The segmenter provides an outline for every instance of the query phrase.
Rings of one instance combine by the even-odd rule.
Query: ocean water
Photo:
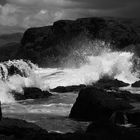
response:
[[[47,99],[31,100],[22,101],[17,103],[7,104],[3,104],[2,107],[3,116],[6,117],[22,119],[36,124],[50,132],[60,132],[62,133],[80,131],[85,131],[89,123],[87,122],[79,122],[69,119],[68,116],[70,112],[72,106],[76,99],[78,94],[74,93],[58,93],[60,94],[55,94],[55,95]]]
[[[0,100],[2,104],[2,111],[4,117],[9,117],[23,119],[35,123],[49,131],[58,131],[63,133],[65,132],[84,131],[89,123],[75,121],[68,118],[71,108],[75,101],[78,95],[77,93],[53,93],[53,95],[47,99],[30,100],[20,101],[16,101],[11,93],[12,91],[16,91],[20,94],[24,94],[23,89],[25,87],[37,87],[43,91],[52,89],[59,86],[65,86],[78,85],[82,84],[89,85],[96,82],[104,76],[108,76],[112,78],[117,79],[130,84],[138,80],[139,80],[139,58],[137,58],[133,52],[126,52],[114,51],[110,49],[105,47],[101,49],[98,45],[94,47],[90,50],[79,51],[80,55],[83,59],[79,62],[78,66],[72,65],[68,62],[69,66],[56,68],[41,68],[29,61],[20,60],[16,60],[0,63]],[[139,93],[140,89],[132,89],[131,87],[127,87],[126,91],[127,90]],[[105,43],[102,44],[105,45]]]

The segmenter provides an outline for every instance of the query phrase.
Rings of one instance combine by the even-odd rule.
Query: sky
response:
[[[17,31],[21,31],[26,29],[30,27],[35,27],[49,25],[51,24],[55,21],[62,19],[73,19],[85,17],[100,16],[106,16],[121,17],[136,18],[140,18],[140,0],[0,0],[0,29],[5,29],[0,31],[2,32],[12,29],[17,29]],[[9,28],[4,28],[7,27]]]

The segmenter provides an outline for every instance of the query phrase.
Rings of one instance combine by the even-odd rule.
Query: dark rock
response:
[[[0,139],[13,140],[116,140],[126,140],[124,139],[131,140],[139,140],[140,138],[140,129],[138,128],[126,128],[121,126],[117,126],[113,124],[107,122],[101,123],[91,123],[88,127],[86,131],[87,132],[79,133],[78,132],[72,133],[67,133],[63,134],[57,133],[48,133],[47,131],[32,123],[27,122],[23,120],[13,119],[7,118],[3,118],[1,122],[0,123]]]
[[[0,104],[0,122],[2,118],[2,112],[1,105],[1,101]]]
[[[50,90],[50,91],[55,92],[61,93],[70,92],[75,92],[79,91],[87,86],[85,85],[79,85],[77,86],[66,86],[68,87],[60,86],[55,88]]]
[[[127,111],[118,111],[113,113],[110,118],[110,123],[112,123],[114,125],[118,125],[118,126],[122,125],[126,126],[124,125],[129,125],[131,128],[131,126],[134,127],[134,126],[138,128],[139,126],[140,128],[140,110],[129,110]]]
[[[3,118],[0,123],[0,134],[6,137],[7,136],[11,137],[14,140],[29,140],[33,139],[37,140],[40,139],[44,139],[45,136],[45,139],[48,133],[47,131],[34,124],[30,123],[27,123],[27,122],[23,120],[13,119],[7,118]]]
[[[49,133],[48,137],[49,139],[50,140],[96,140],[96,138],[93,134],[87,133],[68,133],[64,134],[54,133]]]
[[[37,88],[25,88],[23,89],[24,93],[23,94],[14,92],[14,90],[12,93],[14,96],[16,100],[21,100],[30,99],[34,99],[47,98],[52,95],[52,94],[47,91],[43,91]]]
[[[105,42],[109,42],[118,49],[122,49],[130,45],[140,44],[140,36],[138,28],[138,25],[133,23],[135,21],[131,19],[115,18],[104,18],[95,17],[91,18],[86,18],[74,20],[61,20],[56,22],[51,26],[42,27],[38,28],[31,28],[29,29],[25,32],[23,37],[21,43],[22,46],[17,54],[19,56],[32,61],[32,62],[37,63],[42,66],[53,66],[53,64],[59,64],[57,65],[63,64],[62,58],[64,58],[68,56],[70,51],[74,50],[78,50],[84,45],[82,44],[86,42],[86,39],[90,41],[97,40],[104,40]]]
[[[140,87],[140,81],[137,81],[130,86],[134,87]]]
[[[127,112],[126,113],[128,123],[135,125],[139,127],[140,125],[140,110],[135,110]]]
[[[127,83],[125,83],[116,79],[113,79],[106,76],[104,76],[104,77],[94,84],[92,85],[96,85],[94,86],[107,89],[116,88],[128,86],[130,85]]]
[[[71,110],[69,117],[74,119],[86,121],[97,121],[102,122],[107,121],[105,122],[109,121],[110,118],[113,112],[124,110],[127,110],[133,108],[132,105],[131,105],[125,100],[114,97],[114,95],[110,94],[106,91],[105,90],[93,87],[87,87],[89,88],[82,89],[79,93],[78,97]]]
[[[125,113],[120,111],[116,111],[118,112],[114,112],[110,118],[110,121],[113,123],[111,124],[118,125],[124,125],[128,123],[127,117]]]
[[[23,77],[27,77],[25,73],[20,70],[20,69],[13,65],[9,66],[11,67],[7,67],[8,72],[8,76],[12,76],[17,74]]]
[[[140,138],[140,129],[138,128],[126,128],[122,126],[118,126],[106,123],[107,124],[100,124],[92,123],[87,129],[86,133],[90,133],[95,136],[97,140],[125,140],[123,139],[131,140],[136,139],[134,140],[139,140]]]
[[[128,91],[122,91],[117,89],[109,90],[111,89],[107,90],[106,90],[110,95],[118,99],[127,101],[131,103],[133,103],[140,102],[140,94],[134,94],[133,92],[133,94]]]
[[[47,131],[32,123],[29,123],[23,120],[13,119],[7,118],[3,118],[1,122],[0,123],[0,138],[5,140],[72,140],[70,139],[77,140],[88,140],[95,139],[95,136],[90,134],[82,133],[68,133],[64,134],[56,133],[48,133]]]

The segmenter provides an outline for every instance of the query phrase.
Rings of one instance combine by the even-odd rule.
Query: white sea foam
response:
[[[91,51],[90,48],[88,51],[83,49],[78,52],[82,54],[80,56],[84,58],[82,63],[80,63],[78,67],[72,67],[71,69],[71,66],[64,68],[66,67],[60,68],[40,68],[33,64],[33,63],[21,60],[7,61],[9,62],[0,63],[0,99],[2,103],[5,103],[14,102],[14,97],[9,93],[14,90],[18,92],[22,93],[23,86],[24,87],[36,87],[41,89],[42,90],[48,90],[54,88],[58,86],[66,86],[84,84],[90,84],[99,80],[102,76],[107,75],[111,77],[131,84],[132,83],[138,80],[138,73],[135,69],[135,73],[133,70],[134,66],[134,53],[130,52],[127,52],[113,51],[107,47],[107,49],[104,42],[104,47],[102,48],[97,46],[93,47]]]

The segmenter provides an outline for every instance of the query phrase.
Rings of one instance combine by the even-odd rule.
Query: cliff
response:
[[[100,18],[94,17],[92,18],[86,18],[74,20],[61,20],[56,22],[51,26],[42,27],[38,28],[31,28],[26,31],[25,32],[21,41],[20,56],[21,56],[26,59],[29,59],[35,63],[36,63],[49,66],[55,64],[60,64],[60,61],[67,56],[68,56],[71,50],[76,49],[82,46],[83,43],[87,41],[100,40],[111,43],[114,46],[119,49],[122,49],[128,46],[132,45],[136,45],[140,44],[140,26],[139,22],[136,21],[138,20],[130,19],[108,18]]]

